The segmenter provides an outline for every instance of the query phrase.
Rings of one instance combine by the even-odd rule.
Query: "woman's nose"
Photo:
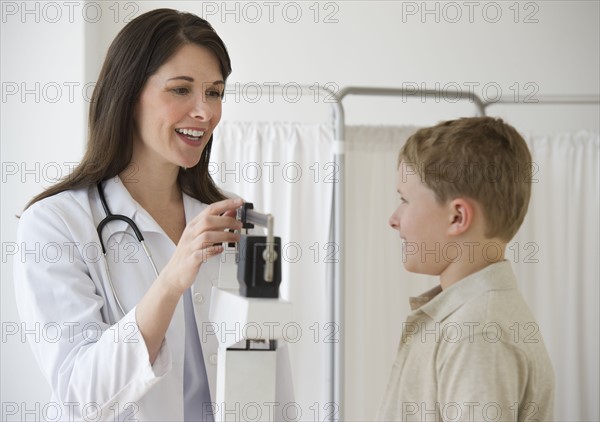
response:
[[[206,100],[202,95],[196,101],[193,108],[192,113],[192,117],[193,117],[202,121],[209,121],[212,117],[214,113],[212,109],[211,103]]]

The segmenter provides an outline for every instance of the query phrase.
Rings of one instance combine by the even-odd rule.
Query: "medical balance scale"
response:
[[[262,214],[254,210],[252,203],[246,203],[237,210],[237,218],[243,225],[239,242],[225,245],[221,260],[218,285],[212,288],[209,320],[218,326],[219,332],[226,334],[217,336],[219,341],[217,371],[215,421],[237,421],[241,411],[251,414],[252,420],[261,421],[273,420],[273,411],[276,400],[276,362],[277,348],[284,340],[282,328],[292,321],[292,310],[291,303],[279,299],[279,287],[281,283],[281,239],[273,234],[274,218],[269,214]],[[266,227],[268,236],[248,235],[246,231],[257,226]]]

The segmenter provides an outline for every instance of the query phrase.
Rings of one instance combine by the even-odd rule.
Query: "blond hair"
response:
[[[398,163],[400,172],[401,163],[406,165],[419,175],[422,182],[435,193],[437,199],[441,204],[458,197],[467,197],[477,201],[482,209],[486,225],[485,236],[489,238],[499,238],[507,242],[514,237],[525,217],[531,195],[532,163],[531,155],[523,138],[514,128],[500,119],[488,117],[474,117],[442,122],[432,127],[420,129],[408,139],[399,154]]]

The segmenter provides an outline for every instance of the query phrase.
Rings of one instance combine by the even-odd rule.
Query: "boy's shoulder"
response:
[[[476,334],[485,338],[508,343],[522,343],[522,337],[529,335],[532,340],[541,339],[539,328],[534,316],[518,288],[515,277],[509,262],[503,261],[489,266],[483,270],[458,282],[446,290],[439,298],[441,303],[440,307],[446,309],[445,313],[440,314],[441,318],[440,323],[442,327],[460,327],[462,333],[468,332],[472,335]]]
[[[514,330],[517,325],[522,326],[534,324],[538,326],[530,309],[519,290],[515,287],[514,289],[492,290],[482,291],[476,296],[471,298],[449,315],[443,322],[443,324],[458,324],[471,327],[477,332],[497,332],[502,333]]]

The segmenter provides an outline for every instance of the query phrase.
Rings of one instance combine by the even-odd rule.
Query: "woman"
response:
[[[213,132],[221,117],[221,98],[232,66],[225,46],[208,22],[194,15],[161,8],[147,13],[130,22],[118,35],[110,47],[91,101],[88,144],[85,156],[72,175],[31,200],[19,223],[19,240],[26,248],[49,244],[56,245],[57,254],[35,262],[34,258],[15,263],[15,285],[20,314],[24,324],[59,327],[60,336],[32,344],[33,352],[53,390],[53,402],[61,405],[62,419],[212,420],[214,408],[210,398],[215,396],[217,339],[206,328],[211,287],[217,282],[221,242],[236,242],[240,235],[227,231],[242,227],[233,215],[242,200],[225,198],[207,174]],[[121,220],[113,220],[95,231],[108,212],[132,218],[143,235],[152,259],[143,252],[131,226]],[[104,194],[106,206],[100,201]]]

